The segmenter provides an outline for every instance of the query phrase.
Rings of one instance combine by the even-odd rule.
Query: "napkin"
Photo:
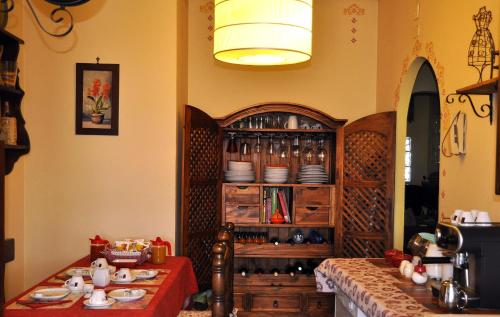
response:
[[[17,300],[17,304],[23,305],[29,307],[33,309],[51,306],[55,305],[59,305],[72,302],[72,300],[62,300],[48,301],[44,302],[32,300]]]

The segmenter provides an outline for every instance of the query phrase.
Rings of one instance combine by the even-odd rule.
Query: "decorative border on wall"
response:
[[[208,24],[207,28],[208,32],[207,39],[210,43],[211,42],[213,41],[214,23],[214,4],[213,0],[212,1],[208,1],[204,4],[200,6],[199,11],[207,15]]]
[[[356,34],[358,31],[357,24],[355,23],[359,22],[359,17],[365,15],[365,9],[361,7],[354,3],[348,7],[344,9],[344,15],[350,17],[351,26],[350,27],[350,31],[352,34],[351,43],[354,44],[359,40],[356,38]]]

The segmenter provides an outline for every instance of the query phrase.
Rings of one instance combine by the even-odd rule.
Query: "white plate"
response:
[[[112,283],[119,284],[128,284],[133,282],[137,279],[136,278],[132,273],[132,275],[131,279],[124,280],[122,279],[116,279],[116,277],[112,275],[110,278]]]
[[[118,301],[123,302],[135,301],[140,299],[144,297],[146,293],[147,292],[143,289],[130,289],[124,288],[126,289],[117,289],[113,290],[108,293],[108,297],[109,297]]]
[[[107,308],[109,307],[116,302],[116,300],[112,298],[108,298],[106,301],[100,304],[91,304],[89,301],[89,299],[85,300],[84,300],[83,304],[87,307],[92,309],[96,309]]]
[[[90,276],[90,268],[88,267],[74,267],[69,269],[65,272],[65,273],[70,276]]]
[[[49,288],[39,289],[33,292],[29,295],[32,299],[39,300],[50,301],[59,300],[65,297],[71,293],[70,289],[59,287],[57,288]],[[36,295],[36,294],[40,294],[41,295]]]
[[[135,279],[150,279],[155,277],[158,275],[158,271],[156,270],[132,270],[132,274],[137,278]]]

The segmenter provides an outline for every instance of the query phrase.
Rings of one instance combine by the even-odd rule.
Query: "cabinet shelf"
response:
[[[333,225],[323,224],[295,224],[291,223],[279,224],[271,224],[249,223],[236,223],[234,224],[238,227],[250,227],[271,228],[334,228],[334,226]]]
[[[279,274],[277,277],[272,274],[253,274],[251,273],[247,276],[243,276],[240,274],[234,273],[234,285],[237,286],[273,286],[277,287],[286,286],[299,286],[301,287],[316,286],[316,283],[314,275],[297,275],[292,277],[287,274]]]
[[[265,183],[236,183],[224,182],[224,184],[233,186],[244,187],[252,186],[269,187],[306,187],[310,188],[323,187],[331,187],[335,184],[307,184],[287,183],[283,184]]]
[[[277,245],[270,243],[261,244],[249,243],[245,244],[239,243],[234,243],[235,248],[234,251],[235,257],[270,258],[325,258],[333,255],[333,249],[331,244],[324,243],[322,244],[297,244],[293,245],[286,243],[281,243]]]
[[[297,133],[313,133],[317,134],[326,133],[331,133],[336,132],[332,129],[285,129],[271,128],[261,129],[239,128],[224,128],[223,130],[226,132],[234,132],[238,133],[243,132],[254,133],[252,134],[259,133],[292,133],[290,134]]]

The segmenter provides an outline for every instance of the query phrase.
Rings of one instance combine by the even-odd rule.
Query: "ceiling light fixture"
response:
[[[214,58],[223,62],[246,65],[280,65],[301,63],[310,59],[312,51],[312,14],[313,0],[215,0]]]
[[[64,27],[63,32],[57,33],[52,33],[47,30],[42,24],[31,3],[30,0],[26,0],[27,3],[37,23],[42,30],[46,33],[54,37],[63,37],[70,33],[73,29],[74,23],[72,14],[65,8],[72,6],[78,6],[85,3],[90,0],[45,0],[45,1],[59,7],[53,9],[50,15],[51,20],[55,23],[60,25]],[[7,14],[14,9],[14,0],[0,0],[0,13]],[[65,15],[69,18],[66,23]]]

